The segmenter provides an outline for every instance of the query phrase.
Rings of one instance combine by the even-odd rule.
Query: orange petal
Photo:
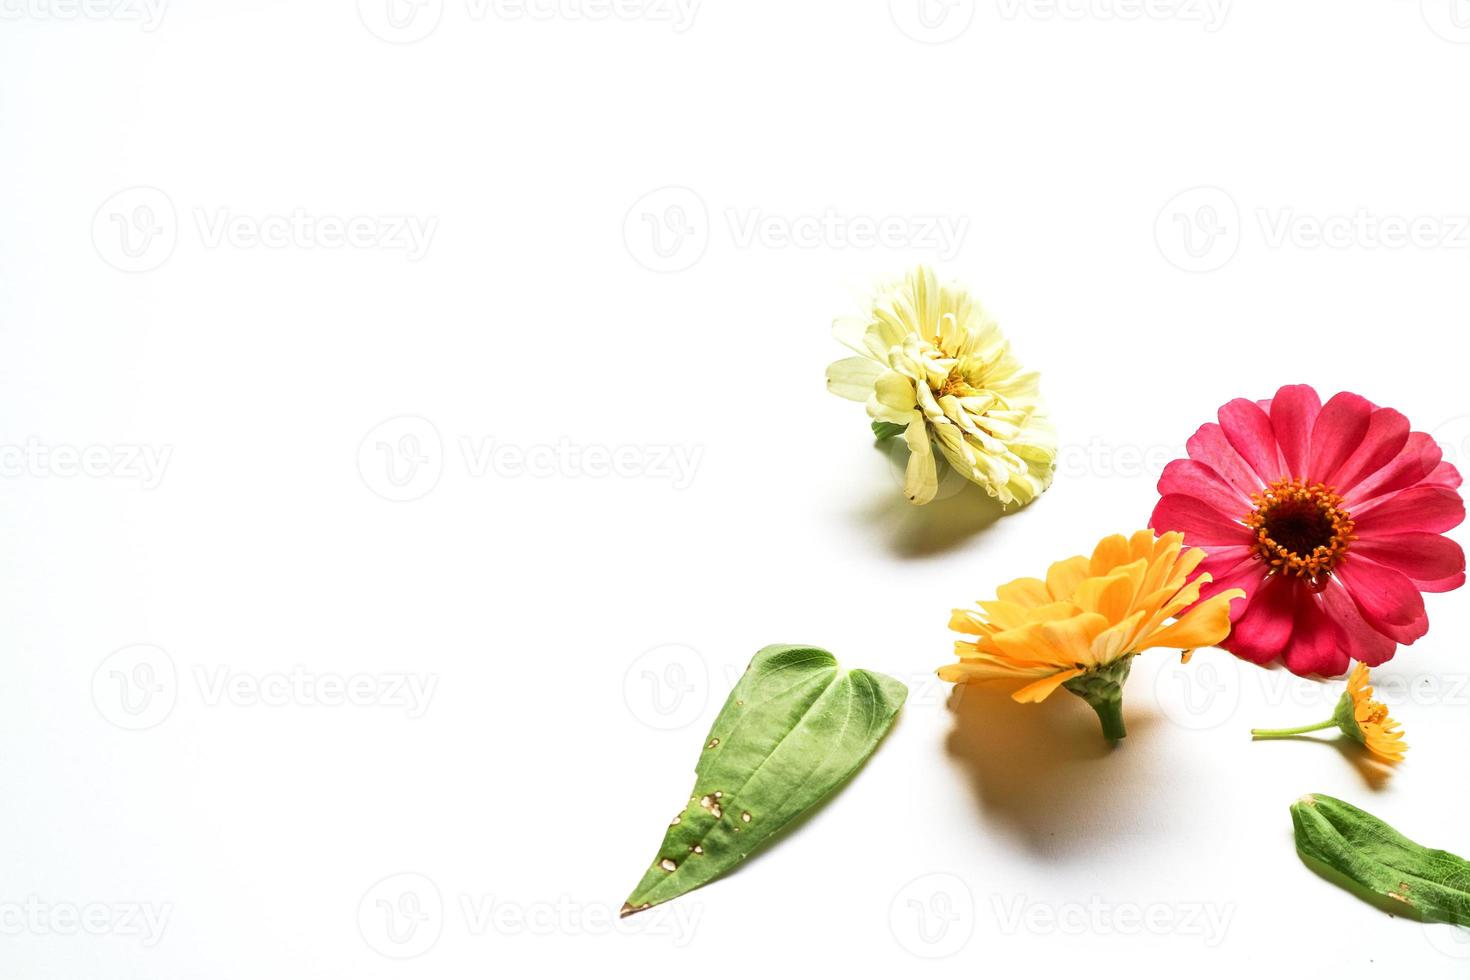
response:
[[[1015,692],[1012,696],[1013,700],[1022,703],[1038,703],[1046,698],[1066,681],[1083,673],[1083,670],[1074,668],[1062,671],[1032,683]]]

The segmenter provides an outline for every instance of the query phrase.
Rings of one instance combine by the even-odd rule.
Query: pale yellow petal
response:
[[[936,463],[929,440],[926,425],[922,418],[916,416],[905,431],[905,439],[910,451],[906,469],[905,494],[912,503],[920,505],[929,503],[937,495],[938,483]]]
[[[875,392],[876,380],[887,368],[868,357],[850,357],[832,363],[827,370],[828,391],[850,400],[866,402]]]

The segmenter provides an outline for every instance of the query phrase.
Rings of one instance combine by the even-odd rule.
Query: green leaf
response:
[[[900,434],[905,431],[905,427],[894,423],[879,421],[873,421],[871,426],[876,438],[880,441]]]
[[[1301,798],[1291,808],[1298,851],[1309,865],[1316,863],[1342,878],[1385,908],[1427,921],[1470,925],[1470,862],[1448,852],[1426,848],[1406,838],[1378,818],[1340,800],[1320,793]]]
[[[863,670],[842,671],[831,653],[807,645],[768,646],[756,654],[711,727],[696,766],[696,782],[687,806],[674,818],[649,869],[622,908],[625,916],[684,894],[730,870],[783,827],[837,789],[870,756],[892,724],[907,695],[907,687],[893,678]]]

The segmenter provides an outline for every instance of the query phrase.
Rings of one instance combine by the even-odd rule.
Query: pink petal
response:
[[[1218,418],[1225,437],[1263,484],[1268,484],[1286,475],[1286,468],[1279,453],[1271,420],[1257,403],[1239,397],[1219,409]]]
[[[1417,531],[1393,535],[1361,539],[1351,546],[1352,554],[1370,559],[1379,564],[1395,570],[1408,577],[1419,589],[1427,591],[1448,591],[1426,589],[1426,584],[1451,580],[1458,576],[1462,581],[1466,567],[1464,551],[1459,544],[1438,534]]]
[[[1270,403],[1270,415],[1272,426],[1288,475],[1305,479],[1310,457],[1310,438],[1313,425],[1321,409],[1320,398],[1315,390],[1307,385],[1289,385],[1280,388]]]
[[[1294,673],[1303,676],[1317,675],[1334,676],[1344,673],[1349,667],[1349,658],[1339,641],[1338,633],[1326,611],[1321,597],[1303,589],[1297,605],[1290,647],[1286,650],[1284,658],[1287,668]]]
[[[1323,407],[1314,425],[1311,443],[1311,457],[1306,478],[1315,482],[1331,483],[1330,479],[1357,448],[1367,431],[1373,409],[1370,402],[1358,395],[1347,392],[1342,392],[1333,396]]]
[[[1296,578],[1274,575],[1253,595],[1248,598],[1245,612],[1233,626],[1231,634],[1221,645],[1239,657],[1264,665],[1274,660],[1286,650],[1291,639],[1295,619],[1296,592],[1299,587]]]
[[[1190,457],[1208,465],[1233,486],[1248,497],[1262,489],[1264,485],[1230,443],[1219,425],[1215,423],[1206,423],[1200,427],[1187,443],[1187,450]]]
[[[1397,642],[1372,627],[1364,618],[1343,586],[1335,580],[1329,580],[1328,586],[1321,594],[1328,613],[1332,618],[1340,646],[1351,659],[1375,667],[1391,659],[1398,647]]]
[[[1344,493],[1346,502],[1351,507],[1382,495],[1404,489],[1419,483],[1434,472],[1442,459],[1442,449],[1426,433],[1412,432],[1398,456],[1377,472],[1367,477],[1359,484]]]
[[[1456,590],[1464,585],[1466,581],[1466,573],[1463,571],[1445,578],[1429,581],[1415,581],[1415,585],[1424,593],[1442,593]]]
[[[1448,461],[1440,462],[1423,482],[1429,484],[1440,485],[1451,488],[1459,488],[1462,483],[1462,478],[1458,469]]]
[[[1368,476],[1380,470],[1396,458],[1405,446],[1410,434],[1410,426],[1407,418],[1393,409],[1379,409],[1370,416],[1369,425],[1362,442],[1342,466],[1328,481],[1341,493],[1348,491]]]
[[[1335,573],[1371,627],[1404,644],[1412,643],[1427,631],[1428,623],[1422,596],[1419,591],[1404,574],[1357,555],[1351,555],[1348,560],[1337,567]]]
[[[1171,531],[1184,532],[1186,544],[1199,546],[1210,545],[1249,545],[1254,539],[1251,530],[1199,498],[1178,493],[1164,495],[1156,506],[1150,519],[1150,526],[1159,534]]]
[[[1443,532],[1458,526],[1465,518],[1464,502],[1457,491],[1442,486],[1422,485],[1380,498],[1350,512],[1360,539],[1413,531]]]
[[[1244,515],[1254,510],[1250,499],[1234,487],[1207,464],[1193,459],[1175,459],[1167,464],[1158,483],[1158,492],[1162,495],[1177,493],[1199,498],[1222,513]]]

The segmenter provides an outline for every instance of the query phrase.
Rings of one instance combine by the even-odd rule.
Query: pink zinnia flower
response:
[[[1187,443],[1188,459],[1173,460],[1163,471],[1151,524],[1155,532],[1182,531],[1186,542],[1210,553],[1199,569],[1214,579],[1201,593],[1201,602],[1220,590],[1244,588],[1247,601],[1232,605],[1233,632],[1221,645],[1243,659],[1266,665],[1278,657],[1296,674],[1340,675],[1355,660],[1376,667],[1427,632],[1428,621],[1421,592],[1447,592],[1465,583],[1465,557],[1459,545],[1440,534],[1462,523],[1466,510],[1457,489],[1462,477],[1427,433],[1412,432],[1406,416],[1344,391],[1324,404],[1311,386],[1294,385],[1261,402],[1238,398],[1218,410],[1219,423],[1203,424]]]

